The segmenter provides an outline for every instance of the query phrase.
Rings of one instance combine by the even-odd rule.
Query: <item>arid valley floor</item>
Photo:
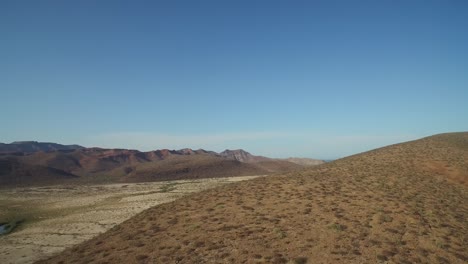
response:
[[[252,179],[257,176],[245,176],[239,177],[170,181],[150,183],[135,183],[82,186],[59,186],[20,188],[5,190],[0,190],[0,220],[5,221],[14,219],[25,220],[14,232],[6,236],[0,236],[0,263],[31,263],[45,257],[61,252],[66,248],[80,243],[108,230],[144,210],[159,204],[170,202],[187,194],[235,182]]]

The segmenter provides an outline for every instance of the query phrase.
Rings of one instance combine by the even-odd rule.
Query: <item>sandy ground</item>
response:
[[[239,177],[172,181],[151,183],[117,184],[86,186],[62,186],[23,188],[8,190],[0,190],[0,218],[7,218],[13,216],[17,219],[25,219],[24,223],[11,234],[0,236],[0,263],[29,263],[57,253],[68,247],[82,242],[102,233],[142,211],[156,205],[169,202],[188,194],[230,183],[251,179],[259,176],[245,176]]]

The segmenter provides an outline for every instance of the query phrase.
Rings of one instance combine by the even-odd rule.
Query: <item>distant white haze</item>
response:
[[[79,144],[87,147],[120,148],[136,149],[142,151],[148,151],[158,149],[178,149],[185,148],[213,150],[218,152],[228,149],[243,149],[257,155],[262,155],[274,158],[303,157],[322,159],[335,159],[380,147],[388,145],[417,139],[423,136],[405,134],[393,135],[320,135],[311,133],[265,132],[239,133],[183,135],[176,135],[142,132],[121,132],[119,133],[108,133],[89,136],[75,142],[65,142]]]

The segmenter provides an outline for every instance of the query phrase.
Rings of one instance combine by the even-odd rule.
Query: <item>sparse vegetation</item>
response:
[[[307,258],[305,257],[298,257],[293,260],[294,264],[306,264],[307,262]]]
[[[318,259],[325,263],[465,263],[468,259],[466,244],[468,240],[468,194],[467,190],[468,162],[468,133],[437,136],[375,150],[317,166],[300,172],[259,178],[207,191],[149,209],[122,224],[119,230],[112,230],[96,238],[107,243],[96,246],[92,240],[70,249],[46,261],[53,264],[61,261],[98,262],[111,262],[116,259],[131,262],[140,254],[151,254],[151,260],[157,263],[179,262],[184,263],[197,263],[219,261],[234,263],[253,261],[261,263],[301,263]],[[128,234],[144,241],[145,247],[135,248],[127,238]],[[96,260],[93,252],[97,249],[105,251],[111,255]]]
[[[274,231],[277,236],[277,237],[281,239],[286,238],[287,235],[285,231],[284,231],[279,228],[275,228]]]
[[[242,177],[240,178],[224,178],[205,180],[180,181],[169,183],[160,182],[156,183],[114,185],[34,187],[30,188],[6,190],[0,190],[0,223],[7,224],[6,233],[0,240],[0,263],[8,263],[13,259],[21,259],[27,253],[28,258],[32,260],[43,258],[45,254],[56,253],[74,243],[79,243],[108,229],[115,231],[125,230],[119,226],[115,225],[151,206],[164,202],[168,202],[191,192],[221,185],[237,180],[248,179],[252,177]],[[153,243],[145,240],[144,235],[149,227],[152,235],[166,231],[158,225],[147,226],[143,223],[135,226],[136,234],[122,236],[130,243],[129,247],[138,248],[140,251]],[[93,246],[100,252],[95,259],[111,257],[113,253],[105,239],[95,241]],[[142,257],[151,255],[142,253],[140,257],[134,256],[133,261],[144,262],[151,261]],[[187,225],[195,231],[202,226],[196,223]],[[157,220],[158,216],[149,216],[147,223],[152,223]],[[85,251],[81,249],[73,252],[80,255]],[[161,192],[160,187],[165,187],[166,192]],[[178,223],[177,218],[174,218],[172,223]],[[24,224],[17,221],[25,219]],[[39,239],[42,243],[36,243]]]
[[[328,227],[331,229],[337,231],[344,231],[346,228],[347,227],[341,224],[335,223],[334,223]]]
[[[171,183],[164,184],[164,185],[160,187],[160,192],[165,193],[170,192],[176,189],[176,187],[177,183],[173,182],[169,182]]]

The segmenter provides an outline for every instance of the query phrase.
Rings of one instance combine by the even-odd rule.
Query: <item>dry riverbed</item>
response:
[[[114,184],[87,186],[58,186],[21,188],[6,190],[0,190],[0,223],[22,221],[10,234],[0,236],[0,263],[30,263],[59,252],[70,246],[80,243],[97,235],[128,219],[138,213],[156,205],[169,202],[188,194],[234,182],[252,179],[258,176],[244,176],[240,177],[171,181],[147,183]]]

